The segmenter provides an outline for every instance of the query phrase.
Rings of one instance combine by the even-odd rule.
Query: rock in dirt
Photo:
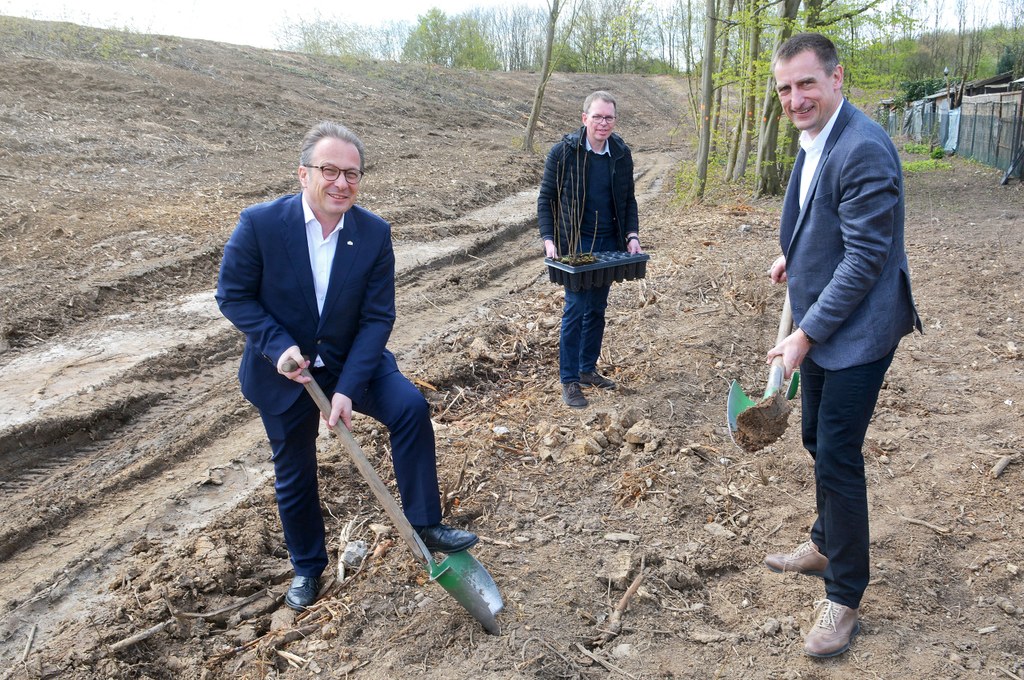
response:
[[[493,363],[497,363],[499,359],[483,338],[475,337],[469,347],[469,355],[471,359],[486,361]]]
[[[286,630],[294,627],[296,613],[292,610],[286,607],[282,607],[274,612],[271,618],[270,631]]]
[[[632,644],[624,643],[615,646],[611,651],[612,658],[617,659],[624,659],[635,655],[635,648]]]
[[[341,557],[341,561],[347,566],[351,568],[356,568],[361,564],[368,552],[368,547],[365,541],[359,540],[348,542]]]
[[[700,577],[695,570],[684,564],[674,563],[669,562],[664,565],[659,572],[661,577],[669,587],[675,590],[685,590],[701,588],[703,584]]]
[[[642,447],[647,451],[656,450],[664,436],[664,431],[654,425],[650,420],[645,419],[637,422],[628,429],[625,436],[626,442],[635,446]]]
[[[705,525],[703,529],[716,538],[731,539],[736,538],[736,534],[719,523],[712,522]]]
[[[632,555],[628,552],[619,552],[607,559],[597,575],[602,582],[610,585],[613,589],[620,590],[625,590],[630,584],[630,574],[632,567]]]

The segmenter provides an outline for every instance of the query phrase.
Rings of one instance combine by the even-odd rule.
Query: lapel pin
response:
[[[352,241],[347,241],[347,245],[351,246],[354,245]]]

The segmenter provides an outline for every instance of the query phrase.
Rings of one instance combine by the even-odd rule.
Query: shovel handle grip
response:
[[[370,487],[371,491],[396,527],[399,534],[416,557],[430,568],[434,561],[422,540],[411,525],[398,504],[348,429],[340,421],[330,428],[340,439],[358,470]],[[307,392],[316,404],[326,421],[331,413],[331,403],[307,369],[302,369],[302,375],[311,379],[303,385]],[[283,372],[292,372],[299,367],[294,361],[288,360],[282,366]]]
[[[787,291],[782,312],[780,318],[776,340],[776,345],[782,342],[792,331],[792,324],[793,322],[791,304],[788,291]]]

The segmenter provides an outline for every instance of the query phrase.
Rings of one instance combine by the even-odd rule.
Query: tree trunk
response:
[[[717,151],[717,138],[715,135],[719,132],[721,125],[721,119],[722,105],[724,86],[716,87],[714,111],[711,128],[712,132],[712,151]],[[726,30],[723,34],[723,41],[721,57],[718,63],[725,65],[729,63],[730,37],[731,31]],[[735,4],[735,0],[726,0],[726,8],[724,14],[726,18],[732,16]]]
[[[759,197],[766,195],[778,195],[782,193],[781,169],[778,164],[777,153],[779,122],[782,112],[781,104],[775,92],[774,77],[768,78],[762,110],[762,117],[757,159],[757,180],[754,194]],[[780,31],[774,51],[792,35],[792,28],[801,0],[786,0],[779,10],[783,26]]]
[[[551,0],[548,6],[549,9],[546,40],[541,72],[541,78],[537,87],[523,142],[523,150],[529,152],[534,151],[534,137],[542,106],[545,89],[553,69],[552,58],[556,26],[561,7],[562,0]]]
[[[701,123],[697,161],[697,171],[693,188],[693,197],[699,200],[703,198],[707,180],[708,162],[710,150],[711,128],[714,89],[713,84],[715,57],[714,53],[715,35],[717,27],[717,19],[715,15],[716,5],[715,0],[706,0],[707,21],[705,30],[704,53],[704,61],[702,69]]]
[[[756,106],[756,93],[757,89],[756,64],[760,56],[760,47],[763,21],[759,10],[760,2],[754,1],[751,7],[752,22],[750,29],[747,58],[749,71],[747,81],[744,89],[746,95],[742,115],[742,127],[737,147],[736,159],[731,176],[731,181],[739,181],[746,173],[752,145]]]

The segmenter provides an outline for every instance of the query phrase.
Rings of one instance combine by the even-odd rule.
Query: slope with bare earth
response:
[[[208,43],[0,19],[0,301],[0,460],[0,677],[545,677],[1018,677],[1024,675],[1020,475],[1021,309],[1020,185],[999,187],[998,173],[955,159],[949,171],[908,176],[908,248],[926,334],[905,340],[884,387],[865,450],[872,506],[873,579],[863,608],[864,629],[850,654],[824,663],[802,657],[799,645],[821,582],[763,570],[761,556],[805,540],[813,509],[813,472],[799,444],[797,412],[781,441],[757,455],[735,448],[724,425],[725,394],[732,378],[755,394],[767,375],[762,358],[774,335],[783,294],[763,274],[774,253],[778,203],[717,196],[704,207],[672,203],[677,164],[690,155],[686,86],[669,78],[556,76],[548,89],[541,138],[544,148],[576,123],[580,97],[597,87],[615,91],[623,109],[619,129],[635,151],[645,247],[652,256],[646,279],[614,286],[602,365],[621,389],[589,395],[593,406],[579,413],[562,407],[555,368],[561,291],[543,274],[532,216],[543,156],[516,151],[536,77],[330,60]],[[483,536],[474,552],[492,573],[505,599],[501,636],[490,636],[418,569],[333,437],[320,441],[322,499],[333,555],[324,599],[300,617],[279,603],[290,574],[275,507],[267,449],[257,416],[240,396],[234,376],[241,339],[217,314],[211,295],[222,246],[242,206],[293,190],[298,138],[313,121],[340,119],[362,135],[371,155],[360,202],[393,221],[398,261],[399,318],[391,345],[433,406],[448,520]],[[370,420],[356,419],[356,437],[390,484],[387,437]],[[361,567],[338,573],[336,552],[348,540],[365,540],[371,555]],[[643,574],[615,635],[609,617],[629,584]],[[1006,455],[1011,462],[998,477],[991,468]]]

